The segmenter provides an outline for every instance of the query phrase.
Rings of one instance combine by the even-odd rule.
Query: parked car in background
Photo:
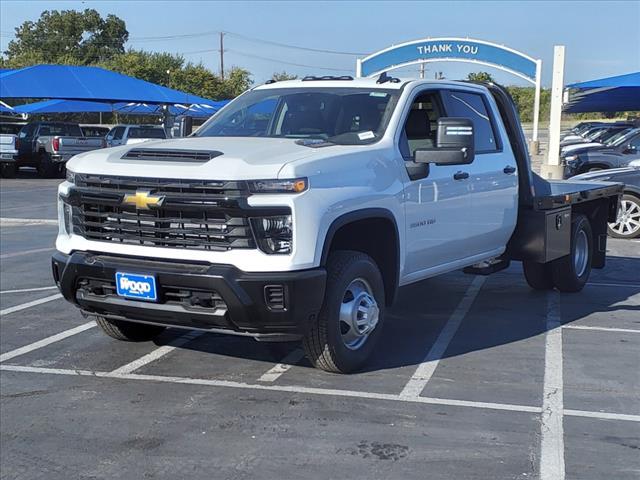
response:
[[[618,141],[635,130],[633,127],[628,127],[621,130],[618,130],[599,137],[596,141],[575,144],[566,146],[561,149],[561,157],[566,156],[572,152],[589,148],[611,147],[616,145]]]
[[[109,132],[110,132],[110,128],[105,126],[95,125],[81,125],[80,127],[85,137],[106,137]]]
[[[15,167],[30,166],[36,168],[40,177],[45,178],[50,178],[58,176],[64,176],[65,164],[74,155],[105,147],[105,139],[85,137],[79,125],[75,123],[57,122],[35,122],[25,125],[19,132],[17,142],[18,158]]]
[[[605,146],[598,148],[573,151],[562,159],[565,178],[571,177],[575,175],[592,171],[623,167],[628,166],[630,162],[640,158],[640,129],[634,129],[634,131],[621,138],[617,141],[615,146]]]
[[[16,165],[17,151],[16,146],[17,134],[25,123],[2,122],[0,125],[0,175],[5,178],[13,178],[15,175],[17,170]]]
[[[117,125],[111,129],[106,138],[108,147],[111,147],[123,145],[129,145],[139,143],[150,140],[166,139],[167,137],[165,129],[161,126],[157,125]]]
[[[580,135],[570,135],[561,140],[560,146],[565,148],[577,144],[584,144],[604,141],[619,132],[626,129],[633,128],[633,124],[619,123],[617,124],[596,126],[589,129]]]
[[[603,171],[591,172],[576,176],[574,179],[600,182],[604,181],[619,182],[624,184],[624,191],[619,208],[616,222],[609,224],[608,231],[611,236],[618,238],[636,238],[640,236],[640,159],[632,162],[631,166],[624,168]]]

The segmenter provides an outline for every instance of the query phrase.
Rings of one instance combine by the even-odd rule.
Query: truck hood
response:
[[[342,146],[332,146],[315,148],[297,144],[295,139],[231,137],[193,137],[189,138],[143,142],[143,144],[122,146],[98,150],[75,156],[66,164],[72,172],[108,175],[139,176],[145,177],[238,180],[278,178],[278,174],[283,167],[289,163],[315,156],[319,158],[353,148]],[[142,148],[146,150],[172,150],[215,151],[223,153],[208,161],[203,163],[183,161],[132,160],[121,158],[132,148]]]

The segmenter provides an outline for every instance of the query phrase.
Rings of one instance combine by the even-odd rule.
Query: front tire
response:
[[[102,316],[96,316],[96,323],[104,333],[113,338],[118,340],[135,342],[148,341],[153,339],[162,333],[166,327],[125,321],[109,319]]]
[[[554,285],[561,292],[577,292],[582,290],[590,275],[592,262],[593,250],[593,239],[592,230],[588,219],[584,214],[579,214],[573,217],[572,226],[570,248],[570,254],[566,256],[553,261],[551,267]]]
[[[640,237],[640,198],[626,193],[622,198],[618,215],[617,222],[608,224],[608,229],[609,235],[615,238],[630,239]]]
[[[303,338],[303,347],[308,358],[314,366],[323,370],[336,373],[348,373],[358,370],[368,359],[374,349],[382,329],[385,306],[384,284],[382,276],[374,260],[364,253],[353,251],[335,251],[330,256],[327,263],[327,281],[323,305],[319,314],[308,326],[308,330]]]

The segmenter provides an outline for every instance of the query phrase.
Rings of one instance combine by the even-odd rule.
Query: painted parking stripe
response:
[[[564,480],[565,476],[563,417],[563,379],[562,334],[559,303],[560,297],[558,291],[548,292],[547,301],[547,317],[546,326],[547,330],[545,344],[545,364],[541,426],[540,480]]]
[[[50,296],[35,300],[15,306],[4,309],[0,311],[0,316],[6,315],[20,311],[35,306],[55,300],[62,298],[62,295],[58,293]]]
[[[38,219],[18,218],[2,217],[0,220],[0,226],[17,226],[28,225],[26,226],[35,225],[58,225],[58,221],[53,219]],[[10,207],[3,209],[6,210],[23,208],[25,207]],[[29,206],[32,207],[45,207],[50,204],[43,204],[45,205]]]
[[[468,288],[462,299],[452,314],[424,359],[421,363],[405,386],[400,394],[403,397],[418,397],[422,392],[431,378],[447,348],[478,294],[487,277],[480,276],[476,276]]]
[[[234,381],[165,376],[160,375],[130,374],[115,374],[107,372],[50,368],[44,367],[35,367],[12,365],[0,365],[0,370],[17,372],[46,374],[92,376],[127,380],[161,382],[165,383],[199,385],[205,386],[294,393],[329,396],[357,398],[415,403],[496,410],[539,414],[541,411],[540,407],[521,405],[506,404],[425,397],[404,397],[394,394],[388,394],[347,390],[272,384],[252,384]]]
[[[640,289],[640,284],[626,283],[595,283],[591,282],[586,284],[586,286],[610,287],[619,288],[636,288]]]
[[[51,290],[59,288],[55,286],[49,286],[47,287],[40,287],[30,288],[20,289],[10,290],[0,291],[0,294],[18,293],[22,293],[33,292]]]
[[[173,340],[166,345],[162,346],[143,356],[129,363],[110,372],[111,375],[118,376],[131,373],[148,364],[157,360],[171,352],[177,348],[181,347],[203,334],[205,332],[196,331],[192,331]]]
[[[52,251],[56,250],[55,249],[54,247],[48,247],[46,248],[41,248],[22,251],[9,253],[0,255],[0,259],[4,259],[11,258],[38,253]]]
[[[304,356],[304,352],[300,349],[295,349],[283,358],[280,363],[276,365],[261,376],[257,381],[266,382],[274,382],[282,375],[292,368],[296,364],[301,361]]]
[[[591,326],[571,325],[564,325],[563,328],[565,329],[582,330],[597,331],[610,332],[629,333],[633,333],[640,334],[640,329],[631,329],[608,327]]]
[[[89,329],[96,325],[94,321],[91,321],[86,323],[65,331],[59,333],[33,343],[5,353],[0,355],[0,362],[6,361],[33,351],[44,347]]]
[[[525,413],[540,414],[543,409],[534,406],[480,402],[429,397],[404,397],[394,394],[389,394],[369,392],[297,386],[292,385],[256,384],[222,380],[135,374],[136,373],[115,375],[109,372],[12,365],[0,365],[0,371],[75,376],[87,376],[136,381],[148,381],[165,383],[199,385],[214,387],[283,392],[328,396],[378,400],[436,405],[474,408]],[[584,417],[598,419],[627,421],[640,423],[640,415],[634,415],[606,412],[574,410],[567,409],[563,412],[565,416]]]

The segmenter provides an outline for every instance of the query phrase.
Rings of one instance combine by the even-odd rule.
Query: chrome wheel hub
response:
[[[363,278],[357,278],[351,282],[345,291],[340,309],[339,318],[339,325],[341,337],[343,342],[346,347],[352,350],[356,350],[363,346],[370,334],[375,328],[378,323],[380,311],[370,286]]]
[[[632,201],[626,200],[621,200],[616,222],[609,225],[612,230],[619,235],[630,236],[634,235],[640,231],[640,205]]]
[[[581,277],[587,269],[589,252],[588,251],[588,240],[586,232],[583,230],[579,230],[576,240],[574,256],[574,266],[577,277]]]

